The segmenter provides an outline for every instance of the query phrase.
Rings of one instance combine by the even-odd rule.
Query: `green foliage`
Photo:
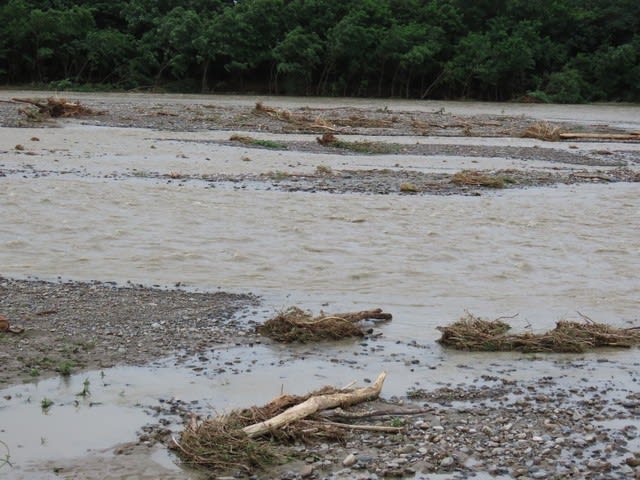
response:
[[[230,141],[238,142],[248,146],[258,147],[270,149],[281,150],[286,150],[288,145],[267,139],[258,139],[251,137],[247,136],[235,135],[230,136]]]
[[[83,382],[83,389],[78,393],[75,395],[85,398],[91,395],[90,392],[90,382],[88,378],[86,378]]]
[[[41,401],[41,407],[44,412],[47,412],[53,404],[53,401],[46,397],[43,397]]]
[[[402,0],[347,0],[335,3],[324,0],[91,0],[39,1],[35,0],[7,0],[0,5],[0,83],[47,85],[54,89],[101,88],[150,88],[157,89],[255,91],[274,93],[397,96],[420,98],[472,98],[496,100],[518,99],[527,94],[556,102],[580,102],[594,100],[640,101],[640,3],[636,0],[543,0],[536,2],[521,0]]]
[[[69,360],[64,360],[60,362],[56,368],[56,371],[62,376],[70,376],[74,367],[75,366],[73,361]]]
[[[545,92],[553,102],[562,103],[582,103],[586,100],[585,95],[589,87],[578,70],[570,68],[559,72],[554,72],[549,76],[549,80],[545,89]]]

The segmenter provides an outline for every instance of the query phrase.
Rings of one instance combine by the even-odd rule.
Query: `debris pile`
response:
[[[475,186],[500,189],[505,187],[505,184],[509,182],[508,177],[481,173],[483,172],[468,170],[464,170],[459,172],[458,172],[451,177],[451,182],[456,185],[463,186]]]
[[[336,129],[325,120],[319,117],[315,119],[313,119],[303,115],[293,115],[289,110],[283,109],[279,109],[265,105],[261,102],[257,102],[253,111],[256,115],[265,115],[280,121],[288,123],[295,126],[299,129],[305,131],[327,131],[325,130],[335,131]]]
[[[530,126],[520,135],[524,138],[533,138],[541,140],[552,141],[556,141],[560,140],[560,135],[562,132],[561,127],[555,126],[548,122],[537,122]]]
[[[93,115],[97,113],[93,110],[83,105],[79,102],[70,102],[63,98],[55,97],[50,97],[46,100],[38,99],[29,99],[13,98],[11,102],[20,103],[25,103],[36,108],[21,109],[20,111],[28,117],[33,118],[39,116],[43,118],[48,117],[54,118],[63,117],[74,117],[86,115]]]
[[[468,313],[463,318],[448,326],[437,328],[443,333],[438,342],[445,346],[460,350],[475,351],[517,351],[525,353],[542,353],[546,352],[565,353],[581,353],[593,348],[610,347],[628,348],[640,344],[640,327],[624,328],[618,328],[603,324],[590,321],[558,321],[555,328],[545,333],[538,334],[529,332],[520,334],[507,334],[511,327],[506,323],[500,320],[485,320]]]
[[[24,332],[24,327],[17,325],[12,325],[9,321],[5,316],[0,314],[0,333],[11,333],[18,334]]]
[[[392,315],[379,309],[356,312],[327,315],[321,312],[319,316],[315,317],[297,307],[291,307],[256,328],[257,332],[276,341],[284,343],[298,342],[305,343],[326,340],[335,340],[352,337],[362,337],[367,333],[364,328],[359,322],[366,320],[373,320],[388,321],[392,319]]]
[[[286,458],[277,453],[274,447],[296,441],[311,442],[315,440],[342,440],[350,429],[371,429],[375,431],[398,433],[402,428],[359,425],[331,421],[317,414],[329,410],[343,408],[377,399],[381,391],[386,375],[383,371],[371,386],[352,389],[338,389],[329,386],[305,396],[281,395],[262,407],[254,407],[199,421],[193,415],[179,439],[173,438],[172,447],[185,463],[219,472],[239,469],[249,474],[256,470],[272,464],[286,462]]]

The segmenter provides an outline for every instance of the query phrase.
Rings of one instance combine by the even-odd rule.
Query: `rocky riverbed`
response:
[[[431,478],[432,474],[449,475],[453,478],[482,478],[486,474],[503,478],[561,478],[620,479],[640,476],[640,433],[637,420],[640,413],[639,377],[637,370],[602,359],[626,378],[622,381],[590,381],[588,371],[569,387],[562,377],[544,376],[527,380],[514,380],[511,368],[496,368],[495,375],[484,375],[463,386],[444,381],[438,388],[409,388],[404,395],[396,395],[352,409],[344,421],[360,424],[402,427],[397,434],[352,431],[339,443],[323,441],[279,447],[281,456],[295,459],[268,471],[255,471],[256,478],[317,479]],[[176,289],[151,289],[133,285],[122,287],[101,283],[22,281],[3,279],[0,285],[0,307],[11,320],[25,327],[24,334],[3,334],[2,380],[6,385],[61,374],[60,367],[71,364],[73,371],[104,369],[117,364],[141,365],[180,351],[175,365],[186,363],[194,372],[208,371],[210,376],[230,368],[237,374],[270,367],[253,363],[241,352],[265,341],[254,333],[255,322],[242,320],[242,313],[255,308],[260,299],[250,295],[187,292]],[[212,414],[206,402],[185,402],[171,397],[143,406],[155,420],[139,431],[139,441],[114,447],[119,462],[138,458],[158,447],[172,447],[176,429],[193,414],[205,418]],[[425,367],[411,349],[384,355],[384,346],[368,348],[379,343],[377,335],[363,340],[363,352],[355,362],[334,354],[327,348],[313,349],[305,355],[357,366],[381,347],[382,363],[403,363],[408,372]],[[209,354],[224,345],[235,345],[237,359],[231,362],[214,358]],[[558,371],[592,368],[587,362],[556,357]],[[58,467],[61,475],[83,473],[83,469],[71,465]],[[218,472],[219,476],[246,477],[245,471]],[[20,399],[4,397],[5,409]]]
[[[489,284],[491,313],[517,308],[529,313],[559,301],[561,311],[600,307],[612,322],[638,322],[630,312],[637,254],[627,227],[634,221],[577,205],[578,216],[565,208],[590,183],[593,199],[622,186],[627,194],[607,200],[620,213],[634,207],[632,184],[639,181],[640,150],[634,142],[545,142],[521,136],[542,119],[507,113],[459,113],[460,106],[407,108],[280,105],[277,99],[230,104],[227,100],[87,95],[78,98],[97,115],[63,120],[28,117],[13,103],[0,103],[0,182],[5,213],[0,243],[7,252],[0,282],[0,313],[24,333],[0,333],[0,413],[22,419],[37,432],[58,415],[99,415],[131,396],[127,408],[145,416],[135,436],[81,455],[60,453],[38,462],[41,453],[53,449],[42,432],[41,446],[17,440],[18,426],[0,424],[0,472],[11,478],[130,478],[194,479],[208,476],[182,466],[168,449],[192,413],[204,419],[220,408],[247,407],[281,384],[292,389],[368,381],[377,371],[388,370],[389,378],[381,400],[360,407],[361,418],[340,421],[402,428],[394,434],[353,430],[340,442],[321,441],[277,447],[287,463],[252,472],[253,478],[318,479],[436,478],[601,479],[640,478],[640,382],[636,349],[572,355],[483,355],[449,352],[435,344],[434,327],[457,319],[441,312],[461,312],[474,297],[448,296],[464,278],[446,284],[446,272],[455,266],[471,277],[486,270],[469,291]],[[276,345],[256,335],[254,326],[294,299],[302,301],[311,289],[314,306],[344,308],[360,289],[357,305],[372,299],[396,315],[392,326],[376,327],[365,339],[301,347]],[[292,271],[285,270],[275,288],[264,279],[276,274],[253,260],[276,254],[282,264],[296,263],[287,228],[304,233],[308,215],[326,216],[301,243],[306,256],[336,255],[330,280],[323,283],[324,261],[300,268],[311,286],[305,290]],[[368,264],[396,252],[400,238],[415,235],[418,240],[400,260],[403,276],[383,277],[384,293],[378,293],[364,268],[348,262],[364,248]],[[575,188],[556,205],[534,213],[514,201],[525,192],[549,196],[550,188]],[[551,125],[568,131],[618,133],[628,130],[614,122],[577,121],[552,119]],[[499,214],[467,229],[471,216],[494,203],[494,194],[505,191],[514,195]],[[590,246],[576,255],[566,243],[540,250],[536,246],[564,236],[564,224],[578,230],[573,240]],[[440,208],[460,198],[443,227],[423,229]],[[468,265],[459,268],[453,248],[458,243],[475,242]],[[543,288],[556,280],[554,291],[570,285],[575,302],[562,303]],[[352,229],[374,225],[346,241],[346,247],[318,235],[331,230],[342,240]],[[236,227],[255,206],[241,201],[253,195],[261,206],[251,225]],[[315,140],[328,131],[349,144],[323,146]],[[421,300],[400,280],[415,276],[414,285],[428,285]],[[346,203],[324,204],[328,196],[355,203],[367,199],[362,209],[351,211]],[[249,478],[244,469],[213,473],[213,478]],[[504,253],[497,269],[486,259],[515,244],[516,253]],[[455,233],[444,252],[434,242],[449,229]],[[36,402],[44,395],[55,395],[49,415]],[[424,279],[428,269],[438,270],[443,288]],[[222,262],[207,264],[206,251],[223,250]],[[541,263],[546,258],[572,260],[555,270]],[[87,400],[77,394],[85,377],[94,395]],[[250,232],[268,216],[262,235],[273,238],[271,243]],[[287,221],[279,224],[269,204],[279,205]],[[512,226],[524,229],[514,240],[502,240]],[[523,277],[535,279],[540,289],[519,286]],[[240,245],[257,241],[261,249],[245,252]],[[589,262],[582,274],[571,274],[579,262]],[[1,92],[4,99],[36,94]],[[467,206],[473,195],[490,202]],[[179,229],[155,230],[166,223],[179,224]],[[515,218],[493,225],[515,208]],[[378,203],[383,194],[394,201],[389,206]],[[368,217],[368,210],[383,212],[381,219]],[[230,139],[237,131],[252,141]],[[238,236],[233,248],[219,245]],[[456,302],[448,311],[436,302]],[[120,219],[136,218],[135,229]],[[353,269],[345,281],[337,274]],[[559,217],[544,217],[556,207]],[[183,201],[177,214],[168,210]],[[211,288],[209,275],[220,287]],[[531,328],[524,319],[518,328]]]

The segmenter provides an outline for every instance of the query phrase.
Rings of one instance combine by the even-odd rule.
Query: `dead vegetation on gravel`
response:
[[[269,149],[280,150],[284,150],[288,149],[287,145],[282,143],[266,139],[258,139],[250,136],[246,136],[235,134],[229,138],[230,141],[240,143],[247,146],[260,147]]]
[[[454,174],[451,178],[451,182],[456,185],[461,186],[471,186],[500,189],[505,188],[506,185],[510,183],[514,183],[509,177],[490,173],[484,173],[480,171],[468,170],[464,170]]]
[[[341,389],[329,386],[303,396],[281,395],[262,407],[251,407],[200,421],[193,415],[178,440],[174,437],[171,446],[187,464],[205,468],[213,472],[219,473],[233,469],[249,474],[264,467],[289,460],[292,452],[285,455],[278,453],[276,447],[290,444],[294,442],[311,443],[317,441],[343,442],[349,430],[361,429],[382,432],[398,433],[402,428],[395,427],[356,425],[331,421],[318,413],[372,401],[379,397],[386,375],[383,371],[371,386],[352,389],[347,388]]]
[[[561,127],[552,124],[548,122],[536,122],[525,129],[521,136],[524,138],[533,138],[548,141],[557,141],[561,139],[560,135],[562,131]]]
[[[558,321],[554,329],[540,334],[529,332],[518,334],[509,334],[510,325],[499,319],[495,320],[485,320],[468,313],[459,320],[448,326],[438,328],[442,333],[439,343],[445,346],[460,350],[475,351],[517,351],[525,353],[581,353],[594,348],[610,347],[629,348],[640,344],[640,327],[626,328],[618,328],[586,319],[582,322],[562,320]]]
[[[316,138],[317,143],[323,146],[346,150],[359,153],[368,154],[392,154],[401,151],[401,145],[393,143],[376,142],[368,141],[350,141],[340,140],[332,133],[326,133],[321,136]]]
[[[64,98],[56,97],[50,97],[46,99],[16,98],[11,99],[10,103],[26,104],[27,106],[19,109],[19,112],[26,116],[30,121],[41,121],[47,118],[62,118],[77,117],[91,115],[95,115],[100,113],[78,102],[71,102]]]
[[[257,332],[278,342],[285,343],[297,342],[306,343],[327,340],[337,340],[352,337],[362,337],[367,332],[360,322],[364,320],[371,320],[388,321],[392,319],[392,315],[384,312],[380,309],[356,312],[332,314],[332,315],[322,313],[315,317],[299,308],[294,306],[280,313],[256,328]]]

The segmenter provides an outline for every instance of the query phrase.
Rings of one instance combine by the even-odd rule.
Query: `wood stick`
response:
[[[369,431],[397,433],[403,430],[403,427],[380,426],[374,425],[364,425],[348,424],[336,422],[328,421],[318,421],[306,420],[303,422],[315,425],[327,425],[345,429]]]
[[[280,414],[270,419],[243,428],[244,433],[251,438],[257,437],[295,421],[300,420],[320,411],[340,406],[344,407],[372,400],[378,397],[382,388],[386,376],[386,372],[382,372],[372,386],[356,389],[350,392],[314,396],[305,401],[286,410]]]
[[[593,179],[597,179],[610,182],[612,181],[612,179],[606,176],[598,174],[594,174],[582,172],[573,172],[572,176],[580,178]]]
[[[432,412],[433,408],[404,409],[392,408],[359,412],[351,412],[338,408],[333,410],[322,412],[322,416],[327,417],[333,417],[349,419],[356,419],[376,417],[387,416],[406,416],[417,415]]]
[[[377,309],[354,312],[340,313],[331,315],[331,317],[338,317],[347,320],[351,322],[357,322],[363,320],[369,319],[390,320],[392,319],[392,315],[388,313],[384,313],[381,308],[377,308]]]
[[[559,133],[559,137],[563,139],[584,139],[615,140],[640,140],[640,135],[637,133],[626,134],[590,133],[578,133],[567,132],[563,133]]]

